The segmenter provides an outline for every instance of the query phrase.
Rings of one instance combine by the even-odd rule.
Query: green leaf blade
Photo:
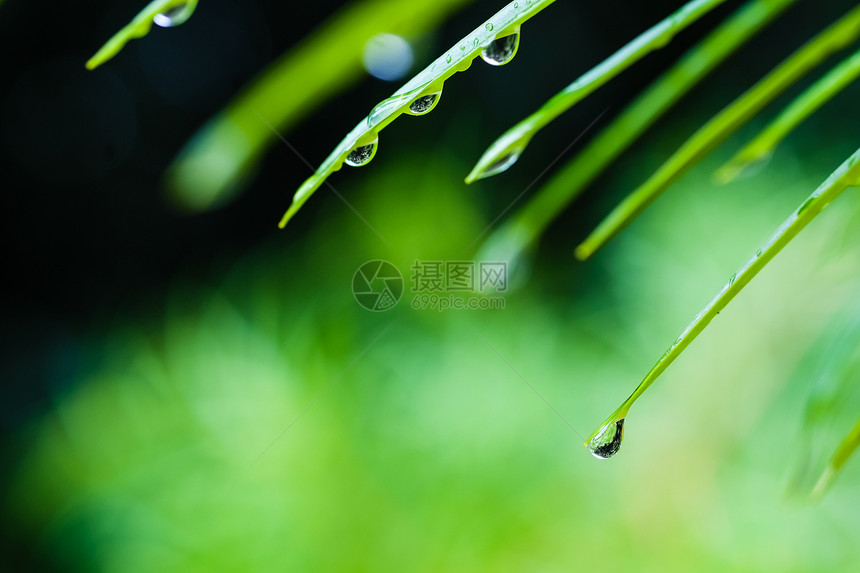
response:
[[[634,391],[589,439],[593,438],[609,422],[624,417],[635,402],[683,352],[744,287],[833,200],[847,188],[855,185],[860,178],[860,148],[855,153],[830,175],[824,183],[786,219],[747,263],[733,275],[727,283],[707,305],[702,309],[646,375]]]
[[[655,81],[626,108],[574,158],[537,191],[534,198],[489,238],[483,248],[487,260],[518,260],[566,206],[572,201],[657,121],[706,76],[797,0],[753,0],[742,7],[716,28],[701,42],[692,48],[671,68]]]
[[[696,132],[644,183],[620,203],[576,249],[576,256],[584,261],[604,246],[695,164],[774,99],[833,53],[845,47],[860,37],[860,5],[808,42],[778,66],[764,78],[724,109]]]

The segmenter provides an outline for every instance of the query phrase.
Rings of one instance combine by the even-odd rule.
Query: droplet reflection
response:
[[[359,167],[365,165],[371,161],[375,155],[378,145],[378,140],[369,144],[356,147],[349,154],[345,160],[346,164],[353,167]]]
[[[166,28],[178,26],[186,22],[192,15],[196,9],[197,1],[191,1],[175,6],[163,12],[156,15],[153,19],[153,23],[161,27]]]
[[[490,65],[499,66],[505,65],[513,59],[517,52],[520,40],[520,33],[518,29],[513,34],[500,38],[496,38],[487,46],[482,50],[481,55],[482,59]]]
[[[408,111],[411,115],[424,115],[432,111],[438,102],[441,92],[436,92],[438,93],[429,94],[419,97],[410,104]]]
[[[587,446],[590,451],[596,458],[603,459],[607,459],[613,456],[619,451],[622,442],[624,419],[610,422],[603,427],[598,434],[588,442]]]
[[[506,154],[478,174],[476,179],[482,179],[494,176],[507,170],[518,160],[522,153],[523,149],[517,149]]]

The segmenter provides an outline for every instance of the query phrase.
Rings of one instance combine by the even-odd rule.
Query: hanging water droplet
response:
[[[737,273],[736,273],[732,275],[729,280],[729,286],[733,285],[737,278]]]
[[[485,27],[487,31],[493,31],[494,27],[495,26],[491,23],[487,23]]]
[[[491,43],[482,50],[481,55],[482,59],[490,65],[499,66],[507,64],[513,59],[517,52],[520,40],[520,33],[518,28],[513,34],[499,38],[494,39]]]
[[[435,107],[438,102],[441,95],[441,91],[431,94],[423,95],[412,102],[409,107],[407,113],[418,116],[427,114]]]
[[[446,57],[446,63],[450,64],[452,60],[452,57],[449,53]]]
[[[613,456],[619,451],[622,442],[624,418],[619,420],[610,422],[601,428],[600,432],[588,442],[587,447],[594,456],[600,459],[607,459]]]
[[[478,174],[476,178],[481,179],[487,178],[503,172],[509,169],[518,160],[522,153],[523,149],[517,149],[506,154]]]
[[[758,257],[760,257],[762,254],[762,249],[758,249],[756,252],[755,256]]]
[[[166,10],[162,13],[157,14],[153,19],[153,23],[158,26],[166,28],[178,26],[186,22],[192,15],[196,9],[197,1],[189,1]]]
[[[351,151],[345,160],[346,164],[353,167],[359,167],[365,165],[371,161],[375,155],[378,145],[378,139],[369,144],[356,147]]]

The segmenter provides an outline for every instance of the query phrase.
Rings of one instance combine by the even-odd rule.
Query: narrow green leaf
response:
[[[629,410],[633,404],[726,306],[773,258],[834,199],[847,188],[860,182],[860,148],[836,170],[826,180],[771,236],[755,254],[728,282],[704,309],[693,320],[657,362],[634,391],[621,405],[589,438],[586,445],[599,438],[606,428],[625,418]]]
[[[675,65],[656,80],[606,128],[542,187],[531,201],[489,238],[483,248],[487,260],[501,260],[516,261],[529,246],[533,244],[560,212],[637,139],[708,74],[797,0],[754,0],[746,4],[683,56]]]
[[[535,0],[530,3],[522,1],[512,2],[450,49],[409,81],[389,98],[376,106],[367,118],[361,121],[341,142],[310,178],[305,181],[296,193],[291,205],[279,224],[282,229],[308,199],[323,183],[331,173],[340,169],[352,151],[359,147],[375,145],[380,131],[402,114],[407,113],[411,104],[421,97],[441,92],[445,80],[457,72],[467,70],[474,59],[493,43],[494,39],[519,34],[520,25],[554,2],[556,0]]]
[[[785,110],[775,119],[755,138],[714,174],[720,183],[728,183],[752,166],[763,162],[770,157],[778,144],[801,123],[857,79],[860,75],[860,49],[851,56],[847,58],[807,89],[787,106]]]
[[[848,460],[860,445],[860,420],[859,418],[853,428],[840,444],[832,456],[828,465],[816,483],[811,495],[812,499],[820,499],[830,487],[837,477],[839,472]]]
[[[860,5],[816,36],[696,132],[644,183],[620,203],[582,243],[576,250],[576,257],[586,260],[623,229],[651,203],[689,169],[726,138],[755,115],[767,104],[833,53],[855,41],[860,34]]]
[[[184,20],[191,15],[196,8],[198,0],[153,0],[127,25],[114,35],[86,64],[87,69],[92,70],[100,66],[117,55],[130,40],[144,37],[149,33],[156,18],[173,10],[182,10]]]
[[[650,53],[665,46],[680,32],[726,0],[693,0],[639,36],[582,76],[552,98],[539,109],[499,137],[485,152],[466,179],[467,183],[494,175],[506,170],[518,159],[534,135],[541,129],[587,96]]]

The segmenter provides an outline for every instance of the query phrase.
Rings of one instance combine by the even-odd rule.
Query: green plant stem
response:
[[[516,260],[522,252],[532,245],[564,208],[572,201],[637,139],[708,74],[797,0],[754,0],[747,3],[713,31],[701,42],[687,52],[675,65],[656,80],[607,127],[543,186],[529,203],[521,209],[488,240],[485,249],[492,252],[487,259]]]
[[[860,183],[860,148],[836,170],[826,180],[772,235],[756,253],[729,281],[704,309],[694,319],[657,362],[634,391],[608,419],[600,427],[615,420],[625,417],[633,404],[726,306],[792,239],[816,217],[827,205],[847,188]],[[598,434],[599,428],[589,439]]]
[[[860,421],[859,419],[849,433],[840,444],[829,461],[828,465],[816,483],[811,493],[812,499],[820,499],[833,483],[839,472],[848,460],[860,445]]]
[[[509,4],[463,39],[409,81],[389,98],[377,105],[368,117],[360,122],[341,142],[310,178],[304,182],[294,196],[292,203],[279,224],[282,229],[308,199],[326,180],[331,173],[340,169],[349,153],[358,146],[366,145],[376,140],[379,132],[407,110],[411,102],[423,95],[441,91],[445,80],[457,72],[467,70],[475,58],[497,37],[503,37],[519,31],[520,25],[553,3],[556,0],[535,0],[529,4],[522,0]]]
[[[689,169],[727,137],[757,113],[767,104],[833,53],[855,41],[860,34],[860,5],[811,40],[691,136],[649,179],[622,201],[576,249],[576,256],[581,259],[587,259],[614,237]]]
[[[752,165],[761,162],[772,154],[774,149],[801,123],[857,79],[860,75],[860,49],[844,60],[806,90],[786,107],[764,130],[714,174],[716,179],[722,183],[728,183]]]
[[[114,35],[100,49],[86,64],[87,69],[92,70],[100,66],[117,55],[130,40],[146,36],[152,28],[154,19],[157,15],[184,4],[191,4],[192,9],[197,4],[197,0],[154,0],[137,14],[133,20]]]
[[[559,116],[648,54],[667,45],[675,35],[724,2],[726,0],[693,0],[630,42],[601,63],[590,70],[545,103],[542,107],[500,136],[485,152],[466,179],[467,183],[501,172],[492,168],[508,156],[517,158],[536,133]]]

